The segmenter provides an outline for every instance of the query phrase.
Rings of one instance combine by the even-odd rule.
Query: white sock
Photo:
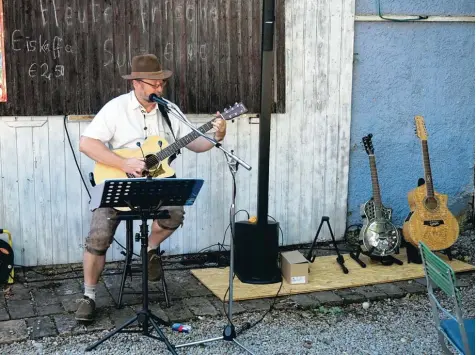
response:
[[[95,300],[95,293],[96,285],[90,285],[84,284],[84,290],[85,288],[84,295],[86,296],[93,300]]]

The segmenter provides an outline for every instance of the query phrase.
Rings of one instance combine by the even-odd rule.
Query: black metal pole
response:
[[[257,205],[258,211],[257,215],[259,227],[264,235],[267,226],[269,179],[269,164],[270,138],[272,99],[272,92],[273,62],[274,57],[273,52],[275,13],[275,0],[264,0],[262,14],[262,41],[261,64],[261,91],[259,127],[259,157],[258,180],[258,200]]]

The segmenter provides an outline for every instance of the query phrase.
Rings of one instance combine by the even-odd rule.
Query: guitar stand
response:
[[[422,264],[422,261],[421,254],[418,248],[409,243],[407,243],[407,248],[406,246],[407,254],[407,262],[409,263]],[[453,257],[452,256],[452,245],[448,248],[440,251],[448,257],[449,261],[452,261]]]
[[[363,251],[359,249],[355,251],[350,253],[351,258],[355,260],[362,268],[366,268],[366,264],[359,258],[361,254],[365,255],[371,259],[371,260],[378,261],[383,265],[387,266],[395,264],[402,265],[404,265],[402,261],[390,255],[386,256],[378,256],[372,255],[373,247],[370,251],[366,252]],[[399,251],[397,251],[398,255]]]
[[[126,333],[140,333],[151,338],[163,341],[171,353],[177,355],[175,348],[168,340],[159,327],[159,324],[166,326],[171,325],[152,313],[149,309],[148,288],[148,257],[147,253],[148,241],[148,227],[147,220],[154,218],[163,211],[159,211],[160,206],[171,206],[192,205],[203,184],[203,180],[187,179],[166,179],[137,178],[133,179],[117,179],[107,180],[103,183],[94,187],[91,195],[90,206],[91,211],[102,207],[129,207],[131,211],[120,214],[122,219],[140,219],[142,223],[140,227],[142,273],[142,309],[138,311],[136,315],[98,341],[84,349],[89,352],[113,336],[121,332]],[[140,330],[124,329],[137,321]],[[154,329],[159,336],[151,335]]]
[[[312,263],[314,262],[316,256],[312,255],[314,247],[316,246],[317,239],[321,230],[322,226],[324,222],[327,222],[328,228],[330,232],[332,238],[332,242],[337,255],[336,261],[340,266],[344,274],[348,274],[349,272],[347,268],[344,264],[345,262],[337,246],[333,232],[329,222],[329,217],[327,216],[323,216],[312,244],[307,256],[307,260]]]

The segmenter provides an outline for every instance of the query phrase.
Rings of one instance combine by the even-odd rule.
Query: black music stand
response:
[[[143,222],[140,227],[142,270],[143,307],[135,316],[94,344],[86,348],[86,351],[90,351],[119,332],[129,333],[135,332],[164,342],[171,353],[176,355],[175,346],[170,343],[158,326],[160,324],[167,326],[171,324],[163,320],[152,313],[148,307],[148,260],[147,256],[148,236],[148,227],[147,220],[158,218],[163,212],[158,209],[163,206],[176,206],[193,204],[203,184],[203,179],[187,179],[167,178],[163,179],[143,178],[134,179],[117,179],[107,180],[103,183],[95,186],[91,197],[90,206],[91,210],[104,207],[116,208],[127,207],[131,210],[121,213],[120,219],[139,219]],[[124,329],[137,320],[140,330],[130,330]],[[158,333],[159,337],[151,335],[150,325]]]

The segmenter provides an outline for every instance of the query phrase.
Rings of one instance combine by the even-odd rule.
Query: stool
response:
[[[132,275],[133,272],[142,271],[140,270],[133,270],[131,266],[133,251],[134,240],[133,239],[133,220],[125,220],[126,224],[126,251],[122,253],[126,256],[121,282],[118,298],[116,302],[116,308],[122,308],[122,298],[124,294],[142,294],[142,292],[128,292],[124,293],[125,280],[128,274]],[[166,307],[170,307],[169,299],[168,295],[166,282],[165,280],[165,276],[163,273],[162,278],[162,283]],[[160,244],[158,250],[158,254],[162,268],[163,268],[162,259],[162,254],[165,252],[160,250]],[[149,291],[149,293],[156,293],[160,291]]]

